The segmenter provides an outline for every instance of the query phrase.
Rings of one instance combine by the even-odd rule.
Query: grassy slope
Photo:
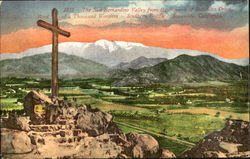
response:
[[[197,142],[204,137],[204,135],[208,134],[223,127],[225,122],[223,118],[206,115],[198,114],[188,114],[184,113],[180,114],[173,114],[163,113],[157,114],[152,112],[146,111],[114,111],[110,112],[115,118],[115,120],[125,123],[135,125],[141,128],[143,128],[171,136],[183,137],[186,141]]]

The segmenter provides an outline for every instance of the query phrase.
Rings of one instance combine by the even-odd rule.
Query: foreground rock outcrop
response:
[[[10,153],[27,153],[32,151],[32,147],[31,140],[28,136],[26,132],[22,131],[7,129],[3,128],[2,130],[1,128],[1,152]]]
[[[28,116],[20,117],[10,114],[8,119],[3,119],[1,131],[1,154],[7,158],[44,158],[48,157],[57,158],[125,158],[129,157],[144,158],[174,157],[176,156],[173,153],[167,150],[161,150],[158,143],[152,136],[145,134],[133,134],[135,133],[124,134],[112,120],[112,116],[109,114],[96,109],[89,108],[85,105],[75,106],[70,103],[55,98],[51,98],[38,91],[32,91],[25,97],[24,108]]]
[[[211,158],[209,157],[216,158],[221,157],[225,158],[234,157],[250,157],[250,139],[249,128],[250,130],[249,122],[240,120],[228,120],[225,126],[222,130],[218,131],[216,131],[207,136],[199,142],[199,143],[189,150],[183,153],[180,157],[195,158]]]

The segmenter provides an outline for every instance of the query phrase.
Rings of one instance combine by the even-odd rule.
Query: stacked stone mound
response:
[[[250,143],[249,128],[250,130],[249,122],[240,120],[228,120],[226,123],[225,127],[221,130],[220,131],[216,131],[207,136],[199,142],[199,143],[189,150],[183,153],[180,157],[195,158],[210,158],[210,157],[214,158],[223,157],[221,158],[242,157],[250,157]]]
[[[143,158],[176,157],[173,153],[167,150],[160,149],[157,141],[152,136],[145,134],[125,134],[113,123],[111,115],[99,110],[91,109],[84,105],[79,106],[75,106],[70,103],[54,98],[50,98],[39,91],[31,91],[25,98],[24,106],[27,116],[25,117],[19,117],[15,115],[11,115],[2,121],[1,136],[1,153],[4,157],[11,158],[84,158],[125,158],[130,157]],[[34,106],[41,104],[46,106],[44,112],[34,112]]]

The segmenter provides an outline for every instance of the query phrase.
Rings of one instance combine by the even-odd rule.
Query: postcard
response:
[[[50,0],[34,1],[30,0],[22,1],[0,0],[1,14],[0,32],[1,36],[0,57],[1,92],[0,96],[1,120],[1,158],[8,158],[150,158],[219,158],[250,157],[249,112],[249,0],[243,0],[75,0],[70,1]]]

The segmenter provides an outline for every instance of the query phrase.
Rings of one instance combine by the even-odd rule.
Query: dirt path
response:
[[[155,135],[163,137],[167,139],[169,139],[185,145],[188,146],[192,147],[196,144],[183,140],[181,140],[175,137],[164,135],[157,132],[156,132],[142,128],[137,127],[133,125],[128,124],[121,122],[115,121],[115,123],[117,123],[121,125],[122,125],[132,128],[139,130]]]

